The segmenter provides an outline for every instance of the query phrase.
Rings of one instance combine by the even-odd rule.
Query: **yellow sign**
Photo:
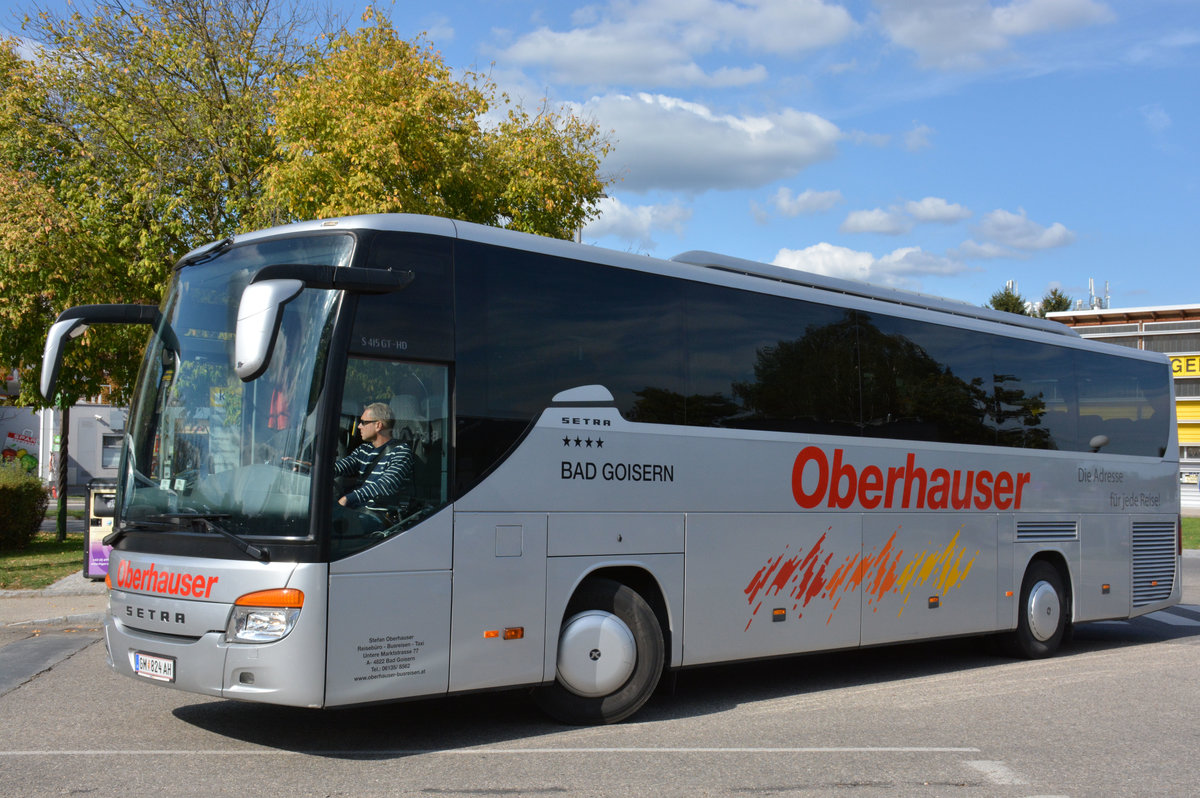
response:
[[[210,406],[217,409],[224,408],[226,399],[226,389],[222,387],[212,387],[210,390]]]
[[[1193,376],[1200,377],[1200,355],[1190,355],[1186,356],[1171,356],[1172,371],[1175,377],[1184,377]]]

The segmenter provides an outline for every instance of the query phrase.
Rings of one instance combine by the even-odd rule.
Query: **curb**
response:
[[[103,626],[105,613],[85,613],[34,620],[17,621],[6,624],[3,628],[17,628],[37,626],[69,626],[73,627],[82,626]]]
[[[8,598],[46,598],[68,596],[102,595],[106,593],[105,583],[101,580],[94,581],[83,576],[82,570],[77,570],[47,587],[36,589],[0,590],[0,600]]]

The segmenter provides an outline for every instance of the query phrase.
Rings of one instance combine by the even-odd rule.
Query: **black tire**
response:
[[[1062,577],[1058,570],[1046,561],[1038,560],[1030,563],[1023,580],[1018,611],[1018,626],[1006,639],[1006,649],[1013,656],[1030,659],[1047,658],[1055,653],[1065,637],[1069,623],[1070,608]]]
[[[556,682],[534,689],[533,696],[540,708],[556,720],[573,725],[611,724],[625,719],[642,707],[654,692],[663,670],[665,649],[661,627],[653,610],[640,594],[626,585],[607,579],[593,579],[583,584],[570,604],[559,633]],[[606,666],[620,661],[623,655],[632,657],[632,667],[626,677],[623,667],[614,664],[616,674],[596,679],[599,684],[590,686],[569,675],[602,663]],[[583,642],[593,633],[599,634],[600,626],[614,633],[624,642],[612,645],[612,637],[603,637],[608,644]]]

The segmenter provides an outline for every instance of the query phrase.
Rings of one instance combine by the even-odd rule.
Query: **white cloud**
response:
[[[920,247],[908,247],[896,250],[880,258],[876,263],[875,271],[883,276],[883,282],[893,281],[898,282],[910,276],[938,275],[942,276],[956,274],[964,270],[963,264],[955,260],[923,251]]]
[[[904,206],[909,215],[919,222],[952,223],[971,217],[971,211],[963,206],[953,203],[949,203],[945,199],[936,197],[927,197],[919,201],[909,201]]]
[[[1137,64],[1149,62],[1163,63],[1171,61],[1181,51],[1200,45],[1200,31],[1193,29],[1182,29],[1168,34],[1155,40],[1137,44],[1131,48],[1125,57],[1127,61]]]
[[[931,147],[932,145],[930,138],[934,132],[933,129],[925,125],[916,125],[904,136],[904,146],[906,150],[913,152]]]
[[[940,68],[976,68],[984,65],[987,56],[1007,49],[1014,38],[1048,31],[1069,29],[1087,25],[1111,22],[1116,17],[1107,6],[1096,0],[1017,0],[997,6],[988,0],[876,0],[883,29],[893,42],[916,53],[921,66]]]
[[[991,242],[981,243],[968,239],[949,255],[963,259],[980,260],[1021,257],[1019,253]]]
[[[618,138],[603,167],[617,175],[621,188],[638,192],[656,189],[701,192],[710,189],[752,188],[794,175],[811,164],[832,158],[841,135],[836,125],[814,114],[788,109],[762,116],[739,116],[715,113],[706,106],[670,97],[643,93],[636,96],[612,95],[592,99],[581,108],[583,113],[597,120],[601,128],[616,130]]]
[[[792,55],[837,43],[856,31],[857,25],[845,9],[817,0],[634,0],[603,6],[589,6],[588,13],[574,15],[575,28],[561,32],[544,27],[520,37],[501,55],[504,61],[522,65],[546,67],[556,81],[585,85],[690,86],[738,86],[765,80],[767,71],[760,65],[744,68],[725,68],[707,73],[695,59],[717,50],[737,49],[749,53]]]
[[[1092,0],[1015,0],[1007,5],[994,8],[991,15],[996,29],[1005,36],[1021,36],[1055,30],[1064,30],[1085,25],[1110,22],[1116,18],[1113,12],[1103,3]]]
[[[645,250],[654,250],[657,245],[652,236],[655,231],[668,231],[678,235],[683,235],[687,221],[691,219],[693,211],[678,202],[665,205],[626,205],[613,196],[598,202],[600,217],[584,226],[583,235],[588,238],[614,237]]]
[[[823,242],[800,250],[780,249],[772,261],[774,265],[841,278],[868,281],[872,267],[877,259],[871,254]]]
[[[793,217],[803,214],[816,213],[829,210],[843,199],[841,192],[837,190],[825,191],[815,191],[811,189],[807,189],[798,195],[793,194],[792,190],[781,186],[768,201],[782,216]]]
[[[964,265],[956,260],[927,253],[917,247],[900,248],[877,259],[873,254],[825,243],[821,243],[801,250],[780,249],[772,263],[777,265],[834,277],[904,288],[918,287],[917,277],[928,275],[950,275],[965,271]]]
[[[850,212],[839,228],[844,233],[873,233],[889,235],[897,235],[909,232],[913,228],[912,220],[908,217],[894,209],[888,210],[878,208],[870,210],[860,210]]]
[[[743,86],[766,80],[766,69],[759,65],[745,68],[723,68],[711,73],[705,72],[679,43],[664,40],[652,41],[629,36],[617,29],[578,29],[562,33],[543,28],[522,37],[503,54],[505,61],[525,66],[546,66],[555,82],[582,85],[647,85],[671,87],[702,86],[717,88]]]
[[[932,223],[951,224],[969,218],[972,214],[970,210],[961,205],[949,202],[943,198],[930,196],[918,201],[909,201],[901,205],[894,205],[887,209],[858,210],[850,212],[840,226],[841,231],[847,233],[872,233],[890,235],[909,233],[917,223]]]
[[[1027,218],[1024,208],[1019,208],[1015,214],[1005,210],[999,209],[985,215],[981,221],[978,231],[982,236],[1000,245],[1022,250],[1040,250],[1064,246],[1074,242],[1075,234],[1060,223],[1056,222],[1046,227]]]

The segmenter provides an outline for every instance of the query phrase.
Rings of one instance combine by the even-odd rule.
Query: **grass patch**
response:
[[[75,571],[81,571],[83,567],[84,534],[67,534],[65,542],[59,543],[54,533],[39,532],[25,549],[17,552],[0,552],[0,589],[37,589],[44,588]]]
[[[1200,548],[1200,517],[1184,517],[1182,520],[1182,530],[1183,548],[1188,549],[1195,549]]]
[[[83,519],[86,514],[84,509],[76,508],[68,508],[66,515],[68,518],[77,519]],[[45,513],[45,519],[57,519],[57,507],[52,500]]]

